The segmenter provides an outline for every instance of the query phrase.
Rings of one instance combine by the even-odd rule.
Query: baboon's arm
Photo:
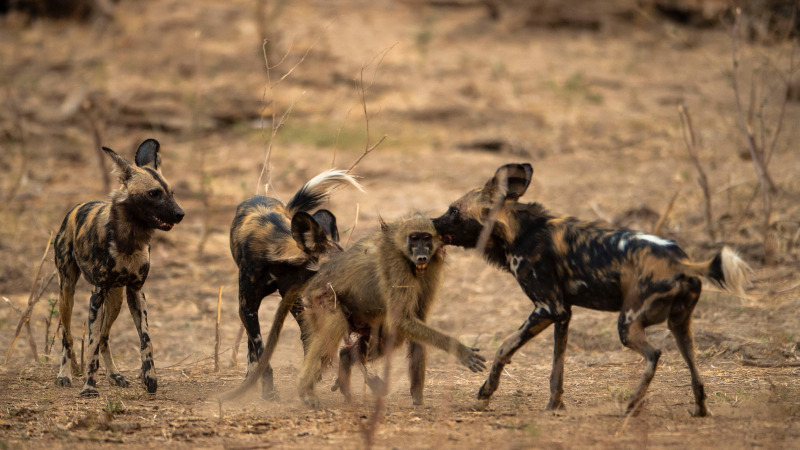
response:
[[[485,367],[485,358],[477,353],[479,349],[466,346],[454,338],[441,332],[433,328],[416,318],[404,318],[398,325],[398,333],[417,343],[432,345],[456,356],[460,362],[474,372],[484,371]]]

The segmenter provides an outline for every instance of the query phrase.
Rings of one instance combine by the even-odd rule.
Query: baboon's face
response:
[[[488,218],[491,203],[484,199],[483,189],[475,189],[451,204],[447,211],[440,217],[433,219],[433,223],[437,232],[442,238],[443,243],[447,245],[454,245],[473,249],[476,245],[482,230],[484,221]]]
[[[432,257],[435,249],[433,236],[429,233],[425,232],[411,232],[407,238],[407,250],[411,261],[415,267],[415,273],[418,277],[424,275],[428,264]]]

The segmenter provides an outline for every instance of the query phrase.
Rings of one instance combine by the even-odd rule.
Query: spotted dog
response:
[[[298,287],[315,274],[319,266],[332,253],[340,252],[339,237],[335,216],[329,210],[321,209],[311,215],[307,214],[321,205],[335,189],[350,185],[363,191],[359,183],[344,170],[328,170],[309,180],[289,201],[285,206],[277,199],[264,196],[255,196],[241,203],[238,207],[231,226],[230,245],[233,258],[239,269],[239,315],[248,336],[248,364],[245,384],[234,393],[229,393],[225,398],[234,398],[256,381],[250,374],[261,373],[263,399],[273,399],[276,395],[269,360],[287,312],[284,303],[289,302],[292,314],[303,330],[301,315],[303,308],[299,298],[289,297],[293,287]],[[265,353],[257,314],[263,298],[277,291],[284,298],[276,316]],[[305,352],[309,339],[305,331],[301,336]],[[263,367],[259,368],[259,358],[264,354]]]
[[[110,329],[121,309],[124,287],[127,303],[140,338],[142,367],[141,374],[143,383],[149,393],[157,392],[157,382],[148,327],[145,294],[141,291],[150,267],[150,240],[155,230],[169,231],[184,218],[184,212],[175,201],[173,191],[161,173],[160,145],[155,139],[147,139],[140,145],[135,155],[135,165],[109,148],[102,148],[112,160],[114,172],[123,186],[111,193],[110,201],[94,201],[77,205],[66,216],[55,239],[55,258],[60,284],[59,309],[62,327],[62,360],[56,383],[60,386],[71,386],[73,372],[78,369],[74,352],[71,331],[71,320],[76,282],[82,274],[93,287],[88,318],[89,334],[87,377],[79,396],[90,397],[97,396],[96,379],[99,363],[99,354],[102,354],[109,381],[112,385],[127,387],[130,383],[120,373],[113,360],[108,343]]]
[[[534,304],[534,310],[519,329],[503,342],[497,353],[489,376],[479,390],[478,398],[487,402],[498,387],[500,375],[516,351],[551,324],[555,324],[554,360],[550,381],[550,397],[547,409],[562,408],[564,354],[566,349],[571,309],[575,306],[619,313],[618,332],[622,344],[644,356],[647,363],[639,385],[629,400],[626,413],[632,412],[642,400],[655,371],[661,352],[648,343],[644,330],[648,326],[666,321],[690,370],[695,404],[694,416],[707,416],[704,386],[696,366],[690,318],[701,293],[701,276],[730,292],[743,296],[750,268],[730,249],[725,247],[711,259],[703,263],[693,262],[673,241],[625,229],[608,229],[570,217],[553,217],[539,203],[523,203],[518,201],[529,185],[533,172],[530,164],[509,164],[499,168],[494,176],[482,188],[474,189],[451,204],[447,212],[433,221],[446,244],[479,249],[488,262],[511,273]]]

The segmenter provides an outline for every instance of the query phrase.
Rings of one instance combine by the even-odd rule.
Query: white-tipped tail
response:
[[[722,285],[729,292],[743,298],[747,298],[745,288],[750,286],[749,276],[753,271],[747,263],[733,250],[727,247],[723,247],[720,254],[721,258],[721,266],[723,278]]]
[[[287,209],[290,213],[290,216],[299,211],[309,211],[319,206],[333,192],[338,189],[349,185],[354,187],[360,191],[365,192],[363,188],[354,177],[348,174],[346,170],[334,169],[330,169],[314,177],[303,186],[287,204]]]

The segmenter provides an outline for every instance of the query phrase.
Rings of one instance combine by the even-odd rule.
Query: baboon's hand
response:
[[[464,346],[462,345],[459,352],[459,358],[461,363],[474,372],[478,372],[483,371],[486,367],[485,362],[485,358],[481,355],[477,353],[480,350],[477,348]]]

